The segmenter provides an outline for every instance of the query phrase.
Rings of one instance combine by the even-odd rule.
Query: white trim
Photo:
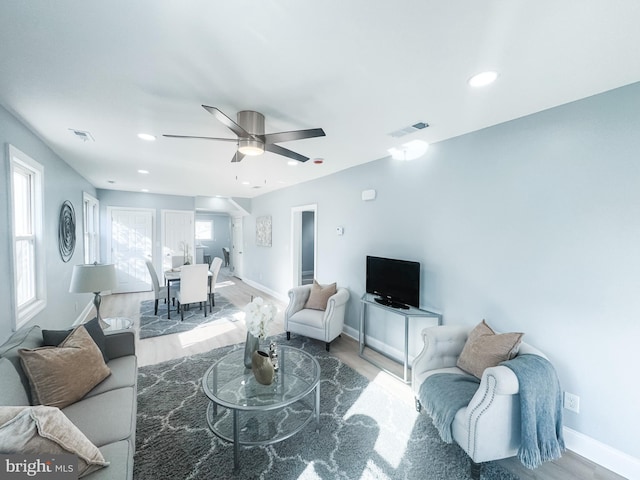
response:
[[[563,431],[566,447],[581,456],[609,470],[630,480],[640,480],[640,460],[570,428],[564,427]]]
[[[83,250],[84,248],[83,257],[84,263],[93,263],[92,260],[100,263],[100,205],[99,200],[92,195],[86,192],[83,192],[82,203],[82,208],[83,224],[82,228],[83,234]],[[87,234],[86,227],[87,222],[85,206],[88,202],[90,206],[95,209],[96,214],[94,219],[94,232],[88,232],[95,234],[95,259],[87,258],[87,254],[88,256],[86,241]]]
[[[9,264],[12,281],[10,287],[11,296],[10,309],[13,322],[13,328],[17,330],[46,308],[47,302],[46,273],[46,250],[44,240],[45,231],[44,224],[44,166],[27,155],[11,144],[7,144],[7,167],[8,213],[11,220],[8,225],[11,241],[11,256]],[[35,300],[20,310],[17,307],[17,273],[15,267],[16,254],[15,249],[16,244],[14,227],[15,223],[13,193],[13,174],[15,165],[33,172],[34,185],[33,200],[35,217],[34,222],[34,243],[35,283]]]
[[[302,212],[314,212],[314,259],[313,270],[317,277],[317,263],[318,241],[318,208],[317,204],[309,204],[293,207],[291,209],[291,262],[290,264],[291,286],[296,286],[301,285],[301,238]]]
[[[245,278],[244,283],[265,293],[283,302],[288,302],[288,295],[277,292],[268,288],[263,285],[253,281],[246,279]]]

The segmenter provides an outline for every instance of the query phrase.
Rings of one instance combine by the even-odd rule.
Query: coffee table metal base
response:
[[[207,422],[212,432],[220,438],[233,444],[234,460],[234,468],[239,469],[239,449],[241,445],[251,446],[270,445],[290,438],[301,430],[313,420],[316,424],[316,432],[319,432],[320,420],[320,384],[318,383],[313,391],[313,407],[306,405],[305,398],[285,407],[273,410],[251,411],[221,407],[211,400],[207,408]],[[279,417],[284,415],[291,416],[292,411],[296,411],[296,421],[281,422]],[[287,426],[284,430],[278,431],[274,430],[273,425]],[[305,414],[300,415],[300,407],[309,411]],[[218,414],[218,409],[225,410]],[[259,430],[262,425],[262,432],[255,430]],[[290,408],[295,405],[295,409]]]

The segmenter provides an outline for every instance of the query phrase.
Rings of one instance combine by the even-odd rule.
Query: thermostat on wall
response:
[[[376,197],[376,190],[372,189],[368,189],[370,190],[366,190],[362,191],[362,200],[365,201],[370,201],[375,199]]]
[[[340,226],[338,226],[337,228],[336,226],[336,231],[337,235],[343,235],[344,233],[344,227]]]

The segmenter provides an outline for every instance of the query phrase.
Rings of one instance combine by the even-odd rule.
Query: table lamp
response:
[[[114,289],[117,285],[117,280],[115,268],[114,264],[98,264],[97,263],[91,264],[74,265],[69,291],[72,293],[95,293],[94,302],[96,310],[96,315],[101,326],[105,328],[110,325],[103,321],[100,315],[101,292]]]

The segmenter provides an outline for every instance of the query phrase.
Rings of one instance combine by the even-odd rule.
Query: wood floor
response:
[[[205,329],[199,329],[197,337],[189,332],[140,340],[136,334],[136,344],[139,366],[151,365],[164,361],[206,351],[223,346],[244,342],[247,335],[243,320],[218,325]],[[547,463],[535,470],[526,470],[515,457],[500,461],[501,465],[522,479],[577,480],[621,480],[625,479],[568,450],[559,461]],[[375,383],[380,385],[406,404],[407,408],[415,408],[411,388],[358,356],[358,341],[344,334],[332,343],[330,351],[348,365]],[[269,333],[271,335],[283,332],[283,316],[286,304],[246,284],[237,278],[229,275],[228,269],[223,267],[220,272],[215,291],[223,295],[240,309],[251,301],[252,296],[260,296],[278,307],[278,315]],[[153,292],[118,294],[103,297],[101,311],[102,317],[126,317],[131,319],[137,332],[139,328],[139,309],[140,301],[153,298]],[[381,364],[387,364],[389,368],[397,368],[394,363],[380,356]]]

